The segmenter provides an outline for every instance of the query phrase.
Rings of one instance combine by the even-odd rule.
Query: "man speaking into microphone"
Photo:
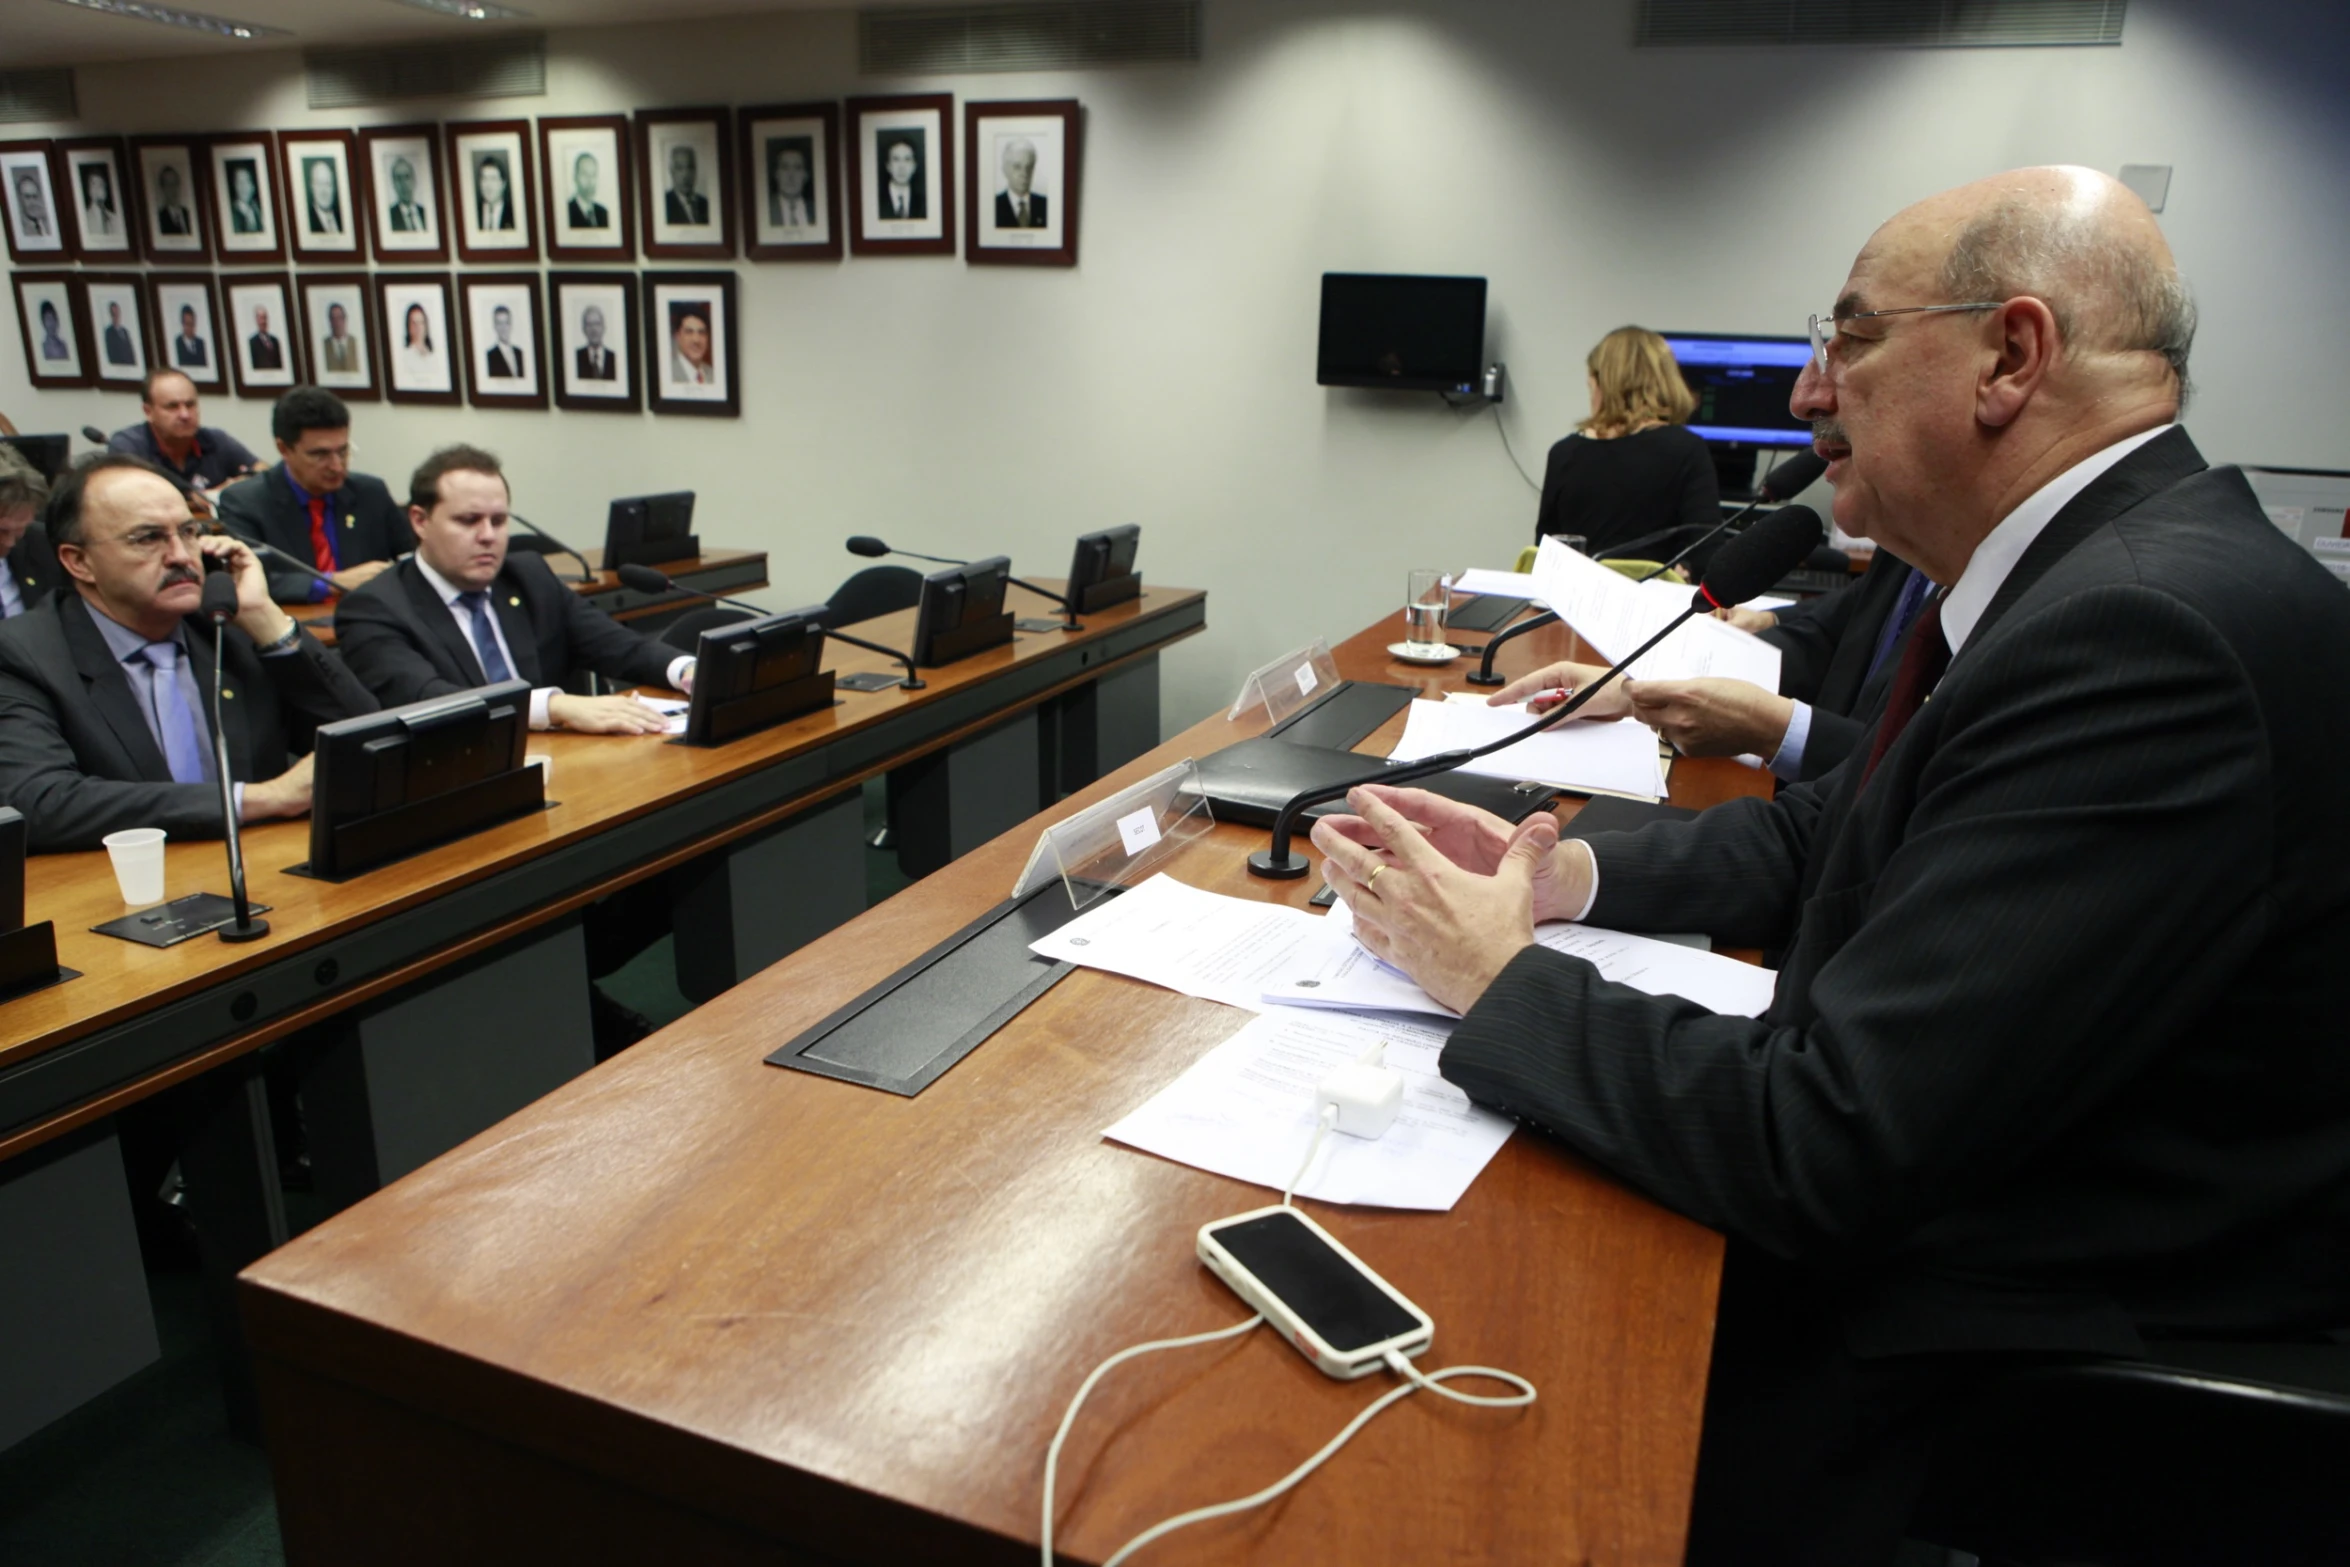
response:
[[[1888,1562],[1955,1403],[2022,1356],[2143,1353],[2151,1338],[2292,1336],[2350,1325],[2350,1075],[2342,1068],[2336,968],[2350,944],[2350,820],[2337,799],[2350,754],[2350,595],[2265,517],[2240,473],[2209,469],[2178,424],[2194,310],[2152,214],[2101,173],[2042,167],[1965,185],[1896,214],[1861,249],[1792,398],[1830,464],[1837,519],[1941,583],[1910,633],[1873,736],[1825,778],[1674,823],[1562,845],[1544,817],[1511,827],[1421,793],[1367,789],[1313,833],[1365,943],[1465,1015],[1441,1056],[1445,1077],[1729,1239],[1687,1558],[1693,1563]],[[1781,971],[1762,1018],[1727,1017],[1602,981],[1587,963],[1530,944],[1536,919],[1577,917],[1629,931],[1706,931],[1718,944],[1765,948]]]
[[[238,815],[246,822],[307,814],[312,788],[308,735],[320,723],[375,710],[376,704],[342,664],[273,602],[255,554],[232,537],[203,535],[179,486],[163,470],[139,457],[110,453],[87,460],[61,482],[48,508],[48,528],[62,574],[73,588],[0,625],[0,798],[26,816],[34,851],[95,848],[108,832],[161,826],[174,838],[218,837],[223,829],[208,697],[213,675],[213,626],[198,614],[207,559],[234,573],[237,613],[226,632],[223,708]]]

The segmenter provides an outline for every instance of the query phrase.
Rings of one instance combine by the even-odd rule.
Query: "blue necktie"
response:
[[[207,734],[186,699],[177,677],[181,650],[175,642],[149,643],[142,653],[153,670],[150,683],[152,701],[169,770],[174,781],[184,783],[209,782]]]
[[[1902,644],[1903,638],[1915,621],[1934,584],[1913,567],[1882,630],[1864,679],[1872,678]]]
[[[495,629],[489,615],[486,590],[474,590],[459,594],[460,601],[465,604],[470,618],[471,637],[480,662],[488,681],[492,684],[512,679],[512,671],[501,651]]]

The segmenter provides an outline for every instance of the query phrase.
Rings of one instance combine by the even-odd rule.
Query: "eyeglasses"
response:
[[[206,536],[206,529],[192,521],[175,528],[153,525],[137,528],[121,536],[119,542],[133,552],[143,555],[153,555],[163,552],[174,537],[192,553],[196,551],[200,540]]]
[[[1838,317],[1833,311],[1826,317],[1816,314],[1808,318],[1815,366],[1824,373],[1829,369],[1829,347],[1845,322],[1910,314],[1978,311],[2001,308],[2005,301],[1981,301],[1975,302],[1903,307],[1853,312]]]

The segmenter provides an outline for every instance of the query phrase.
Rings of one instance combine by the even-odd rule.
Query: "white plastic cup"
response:
[[[114,832],[103,837],[124,903],[135,908],[159,904],[165,900],[165,829],[139,828]]]

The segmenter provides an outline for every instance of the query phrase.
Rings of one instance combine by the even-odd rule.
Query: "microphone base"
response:
[[[1270,848],[1250,854],[1247,867],[1252,875],[1269,879],[1299,879],[1305,876],[1312,865],[1306,856],[1293,852],[1280,861],[1273,860]]]
[[[256,940],[268,935],[271,927],[265,919],[249,916],[248,924],[240,928],[234,921],[216,928],[220,941],[233,944],[239,944]]]
[[[1480,672],[1471,672],[1464,677],[1468,683],[1480,686],[1499,686],[1508,683],[1508,676],[1499,673],[1487,674]]]
[[[899,682],[898,688],[904,690],[920,690],[928,688],[925,682],[909,674],[905,679]]]

